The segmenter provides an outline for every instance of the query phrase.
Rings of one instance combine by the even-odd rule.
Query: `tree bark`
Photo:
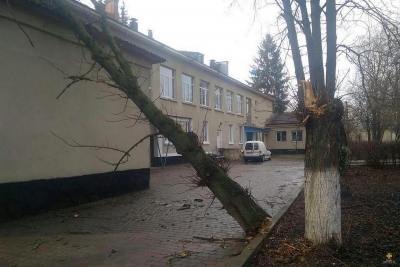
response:
[[[183,131],[180,125],[170,118],[162,113],[148,97],[142,91],[134,74],[130,66],[124,58],[116,43],[108,29],[106,16],[102,13],[102,29],[113,52],[115,59],[112,59],[109,54],[104,50],[87,30],[83,22],[77,18],[70,8],[66,0],[51,0],[53,1],[42,0],[40,4],[40,8],[47,8],[48,10],[57,14],[68,23],[72,30],[86,46],[92,55],[92,59],[99,63],[103,69],[107,71],[111,78],[122,92],[126,94],[136,105],[151,123],[167,138],[174,144],[178,153],[182,155],[195,169],[200,180],[199,184],[209,188],[227,211],[240,225],[247,235],[252,235],[261,227],[269,224],[269,216],[251,197],[240,185],[228,177],[225,171],[213,160],[206,154],[196,134],[192,132],[187,133]]]
[[[306,125],[307,132],[306,143],[305,170],[305,237],[318,244],[322,244],[327,243],[333,239],[336,243],[341,244],[341,214],[340,191],[340,179],[338,155],[341,142],[341,131],[342,125],[341,120],[343,113],[343,105],[340,100],[335,99],[329,104],[325,110],[325,114],[318,116],[312,115],[309,119]]]

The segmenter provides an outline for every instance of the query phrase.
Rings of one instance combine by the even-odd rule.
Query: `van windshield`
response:
[[[245,150],[253,150],[253,143],[246,143],[245,148]]]

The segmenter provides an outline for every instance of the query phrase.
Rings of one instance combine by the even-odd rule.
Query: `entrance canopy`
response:
[[[262,133],[267,134],[269,133],[269,129],[256,127],[250,126],[244,126],[244,132],[247,133]]]

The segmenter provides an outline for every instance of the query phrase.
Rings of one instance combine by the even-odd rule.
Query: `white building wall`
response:
[[[83,145],[107,145],[114,148],[127,149],[150,131],[150,127],[147,123],[130,129],[133,121],[109,122],[124,119],[124,115],[138,114],[134,103],[128,102],[126,112],[116,115],[124,110],[125,100],[111,101],[114,97],[106,97],[111,90],[106,86],[98,83],[82,82],[72,86],[57,101],[56,97],[70,81],[57,68],[69,75],[77,75],[80,67],[82,72],[89,66],[83,63],[83,48],[75,42],[74,35],[59,25],[22,13],[17,8],[13,9],[35,47],[31,46],[28,39],[12,20],[7,12],[8,8],[1,8],[4,12],[1,19],[0,58],[2,63],[0,69],[0,183],[3,183],[74,176],[112,171],[113,167],[100,161],[98,158],[115,163],[122,155],[111,151],[69,147],[50,132],[55,133],[69,142],[75,141]],[[137,147],[127,163],[120,166],[119,170],[150,168],[149,140],[146,140]],[[150,65],[138,59],[130,57],[132,61],[141,62],[141,66],[134,66],[140,72],[142,77],[140,81],[146,89],[149,83],[142,78],[150,76]]]

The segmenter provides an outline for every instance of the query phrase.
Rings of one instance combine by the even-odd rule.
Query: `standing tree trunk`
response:
[[[310,0],[309,5],[312,13],[308,12],[308,3],[304,0],[293,1],[287,0],[282,0],[282,8],[288,31],[288,37],[292,52],[297,81],[309,88],[298,87],[298,112],[300,119],[306,121],[305,189],[305,237],[318,244],[328,243],[332,238],[337,243],[341,243],[341,215],[340,196],[339,149],[341,142],[342,117],[344,110],[342,102],[334,98],[336,83],[336,17],[335,0],[329,0],[326,4],[327,53],[326,72],[326,87],[325,84],[321,28],[321,20],[322,8],[319,0]],[[295,2],[300,10],[301,22],[298,18],[295,22],[300,23],[306,42],[308,63],[309,67],[310,82],[304,82],[305,78],[295,26],[294,12],[292,6]]]
[[[327,243],[332,239],[337,243],[341,243],[341,215],[340,184],[339,161],[338,156],[339,152],[342,123],[341,119],[344,111],[342,103],[338,100],[333,100],[327,107],[324,114],[320,116],[311,115],[306,124],[307,135],[306,140],[305,171],[305,237],[316,243]]]
[[[227,211],[240,225],[247,235],[252,235],[262,227],[268,227],[270,223],[270,216],[260,207],[255,202],[245,189],[228,177],[225,171],[205,153],[199,140],[196,134],[192,132],[187,133],[183,131],[180,125],[160,111],[155,105],[144,93],[141,89],[136,76],[133,73],[130,64],[126,61],[118,47],[109,29],[106,16],[104,12],[102,4],[94,0],[91,1],[95,6],[101,17],[99,28],[100,28],[107,41],[107,45],[112,49],[113,58],[86,29],[94,26],[86,24],[80,20],[72,11],[67,0],[43,0],[39,1],[35,0],[30,0],[34,4],[39,4],[39,8],[45,8],[49,11],[57,15],[69,25],[80,41],[82,41],[90,52],[93,60],[100,64],[103,69],[109,74],[116,87],[124,93],[132,100],[149,121],[167,138],[173,143],[177,150],[193,167],[197,172],[199,179],[198,186],[206,186],[214,193],[216,197]]]

